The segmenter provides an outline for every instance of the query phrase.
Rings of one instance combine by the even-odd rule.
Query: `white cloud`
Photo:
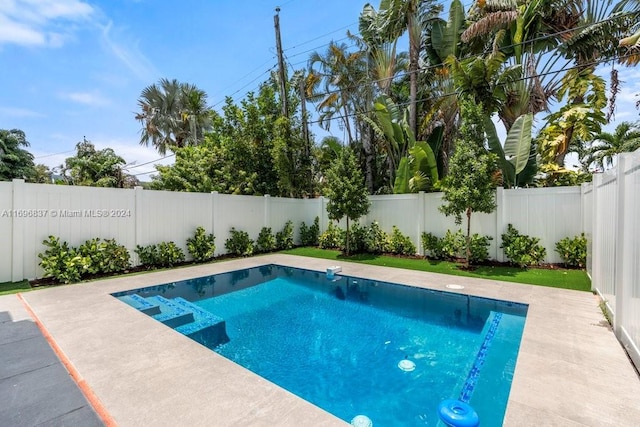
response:
[[[64,93],[60,95],[62,98],[67,99],[80,104],[96,107],[108,105],[110,104],[110,100],[106,98],[97,92],[72,92],[68,93]]]
[[[95,9],[87,3],[81,0],[0,0],[0,44],[16,44],[24,46],[37,46],[60,47],[68,37],[68,24],[89,19],[95,13]]]
[[[106,50],[116,57],[122,63],[137,77],[144,81],[154,80],[159,74],[157,70],[149,60],[144,55],[140,50],[137,42],[125,41],[121,41],[122,35],[113,29],[113,24],[110,20],[108,24],[102,27],[102,42]]]

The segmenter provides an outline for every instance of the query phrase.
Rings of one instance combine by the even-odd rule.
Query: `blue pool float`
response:
[[[440,418],[447,426],[456,427],[476,427],[480,424],[477,412],[468,404],[458,400],[448,399],[441,402],[438,407],[438,413]]]

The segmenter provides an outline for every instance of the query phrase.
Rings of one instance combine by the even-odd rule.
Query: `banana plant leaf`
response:
[[[505,157],[514,167],[516,175],[523,171],[529,160],[532,137],[531,134],[533,118],[532,114],[526,114],[517,118],[507,135],[504,147],[504,153]]]
[[[515,181],[515,166],[506,160],[504,151],[501,144],[494,124],[490,117],[486,116],[485,119],[485,132],[488,140],[489,150],[498,156],[498,165],[502,172],[503,180],[509,188]]]

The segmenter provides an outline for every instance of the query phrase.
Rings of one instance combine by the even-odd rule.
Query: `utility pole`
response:
[[[299,83],[299,89],[301,104],[302,126],[303,136],[305,147],[305,155],[308,163],[309,175],[309,197],[313,197],[313,177],[311,167],[311,156],[310,139],[307,118],[305,81],[304,74],[302,74]]]
[[[276,13],[274,16],[274,23],[276,38],[276,44],[278,59],[280,87],[280,92],[282,107],[282,116],[289,118],[288,109],[288,105],[286,89],[286,72],[284,65],[283,54],[280,35],[279,14],[280,10],[279,6],[275,8]]]

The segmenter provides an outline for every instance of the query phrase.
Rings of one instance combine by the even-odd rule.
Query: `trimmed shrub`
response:
[[[474,264],[485,262],[489,259],[489,254],[488,249],[490,245],[490,241],[494,239],[490,236],[482,236],[476,233],[471,236],[470,247],[470,256],[469,263]]]
[[[431,233],[423,232],[421,236],[422,247],[424,252],[425,257],[428,257],[434,259],[443,259],[442,244],[442,239],[439,238]]]
[[[342,249],[344,246],[344,241],[346,232],[340,228],[332,222],[329,223],[325,232],[320,235],[319,240],[319,247],[325,249]]]
[[[525,235],[521,235],[518,231],[512,224],[508,224],[507,233],[502,234],[502,243],[501,247],[504,251],[506,257],[514,264],[522,268],[541,263],[544,259],[546,255],[546,249],[541,245],[539,245],[539,238],[532,237]]]
[[[353,254],[359,253],[363,253],[367,252],[367,240],[368,228],[360,226],[360,224],[356,222],[350,228],[349,233],[350,253]],[[345,239],[346,237],[346,231],[345,233]]]
[[[466,239],[461,229],[454,232],[447,230],[445,236],[441,239],[430,233],[422,233],[422,244],[426,256],[435,259],[440,259],[455,260],[465,257],[466,247]],[[479,263],[489,260],[489,255],[488,250],[492,237],[488,236],[482,236],[476,233],[471,236],[470,247],[470,263]]]
[[[393,226],[391,235],[389,236],[388,243],[388,248],[390,252],[394,254],[405,255],[416,255],[416,248],[414,244],[408,236],[403,235],[401,231],[395,226]]]
[[[134,251],[138,256],[140,263],[144,266],[151,267],[159,265],[159,255],[158,246],[155,244],[151,244],[145,246],[137,245]]]
[[[459,229],[454,232],[447,230],[442,240],[441,248],[442,258],[446,259],[453,260],[465,257],[466,245],[466,240],[464,235],[462,231]]]
[[[561,257],[565,266],[570,267],[584,268],[586,266],[587,248],[587,240],[583,232],[581,235],[572,238],[566,237],[556,243],[555,250]]]
[[[293,232],[294,230],[292,221],[287,221],[281,231],[277,232],[275,237],[276,245],[277,250],[285,250],[294,248]]]
[[[60,242],[60,238],[50,235],[48,239],[42,242],[47,248],[44,252],[37,254],[41,260],[39,264],[43,269],[46,277],[52,277],[59,282],[64,283],[71,283],[81,281],[81,275],[86,271],[90,260],[82,256],[72,247],[70,247],[66,241]]]
[[[238,230],[237,231],[233,226],[230,231],[231,237],[225,241],[225,247],[229,254],[241,256],[248,256],[252,255],[253,251],[254,242],[249,237],[248,233],[244,231]]]
[[[183,250],[179,247],[173,242],[169,241],[170,242],[161,242],[157,245],[158,255],[158,265],[164,267],[172,267],[175,265],[185,261],[185,256]]]
[[[388,237],[386,233],[380,227],[377,221],[373,221],[370,225],[367,231],[366,240],[366,251],[370,253],[377,254],[384,253],[388,251]]]
[[[319,242],[319,218],[320,217],[316,216],[312,225],[308,227],[306,225],[303,221],[300,226],[300,237],[302,246],[318,246]]]
[[[187,239],[187,250],[195,262],[205,262],[214,258],[216,246],[215,245],[215,236],[211,233],[208,235],[203,227],[199,226],[194,232],[194,236]]]
[[[274,251],[276,248],[276,241],[273,235],[270,227],[263,227],[260,232],[256,241],[254,249],[254,253],[264,253]]]

